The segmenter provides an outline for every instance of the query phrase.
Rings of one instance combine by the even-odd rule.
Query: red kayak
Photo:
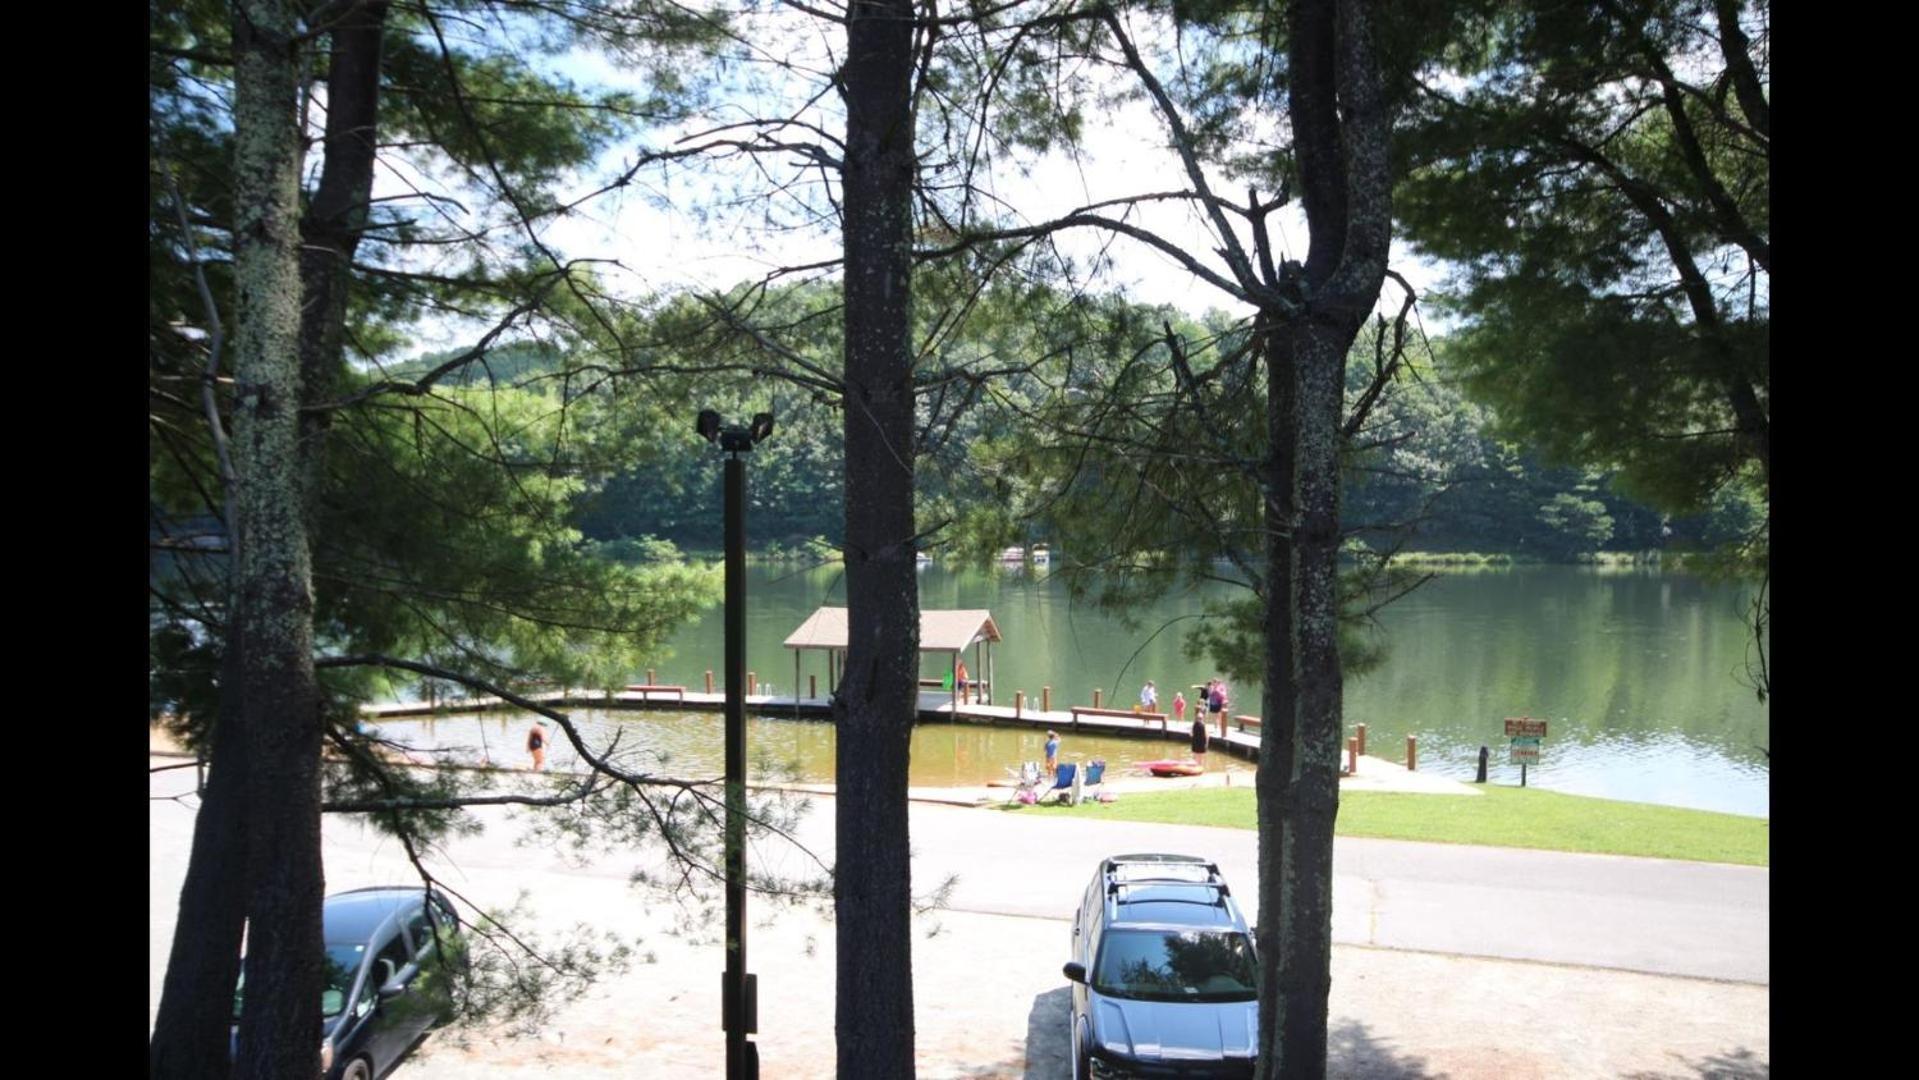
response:
[[[1139,767],[1146,769],[1154,776],[1162,777],[1193,776],[1203,774],[1203,768],[1198,762],[1191,760],[1165,759],[1138,763]]]

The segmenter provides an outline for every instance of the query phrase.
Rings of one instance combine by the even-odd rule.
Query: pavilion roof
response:
[[[920,614],[920,652],[959,652],[982,640],[997,642],[1001,640],[1000,633],[988,609],[922,610]],[[844,649],[848,647],[848,631],[847,608],[822,606],[806,619],[784,642],[785,647],[793,649]]]

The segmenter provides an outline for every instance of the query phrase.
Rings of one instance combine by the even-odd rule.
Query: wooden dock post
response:
[[[709,695],[713,694],[713,673],[710,669],[705,672],[705,693]]]
[[[1415,771],[1417,758],[1417,741],[1415,735],[1407,735],[1406,765],[1407,771]]]
[[[657,685],[657,682],[655,669],[647,669],[646,674],[646,683],[649,685]]]
[[[817,674],[808,674],[808,698],[817,698]]]
[[[1092,707],[1097,709],[1102,707],[1102,690],[1099,688],[1094,688],[1092,694]]]
[[[1357,759],[1360,752],[1359,747],[1359,738],[1350,736],[1347,741],[1348,758],[1347,773],[1355,776],[1357,772]]]
[[[749,696],[757,696],[758,692],[758,682],[756,673],[749,671],[746,683],[746,694]]]
[[[1023,691],[1016,691],[1014,706],[1015,710],[1014,719],[1022,719],[1025,696]]]
[[[1357,724],[1357,753],[1362,754],[1366,753],[1367,737],[1367,726],[1364,722]]]
[[[1051,712],[1050,698],[1051,690],[1051,686],[1043,686],[1042,691],[1042,712]]]

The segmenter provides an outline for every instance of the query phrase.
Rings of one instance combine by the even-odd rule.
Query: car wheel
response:
[[[341,1080],[373,1080],[373,1070],[370,1062],[365,1056],[355,1058],[347,1064],[341,1075]]]

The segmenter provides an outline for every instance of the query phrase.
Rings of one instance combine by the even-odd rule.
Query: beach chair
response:
[[[1038,789],[1043,781],[1043,770],[1039,762],[1029,761],[1022,764],[1018,770],[1008,769],[1008,773],[1016,782],[1015,791],[1009,801],[1037,801]],[[1033,797],[1029,800],[1021,799],[1021,794],[1029,794]]]
[[[1084,782],[1084,786],[1091,787],[1101,782],[1106,764],[1103,760],[1096,759],[1087,764]]]
[[[1066,798],[1072,787],[1078,771],[1078,765],[1074,763],[1062,763],[1057,765],[1054,785],[1041,795],[1060,792],[1062,799]]]

